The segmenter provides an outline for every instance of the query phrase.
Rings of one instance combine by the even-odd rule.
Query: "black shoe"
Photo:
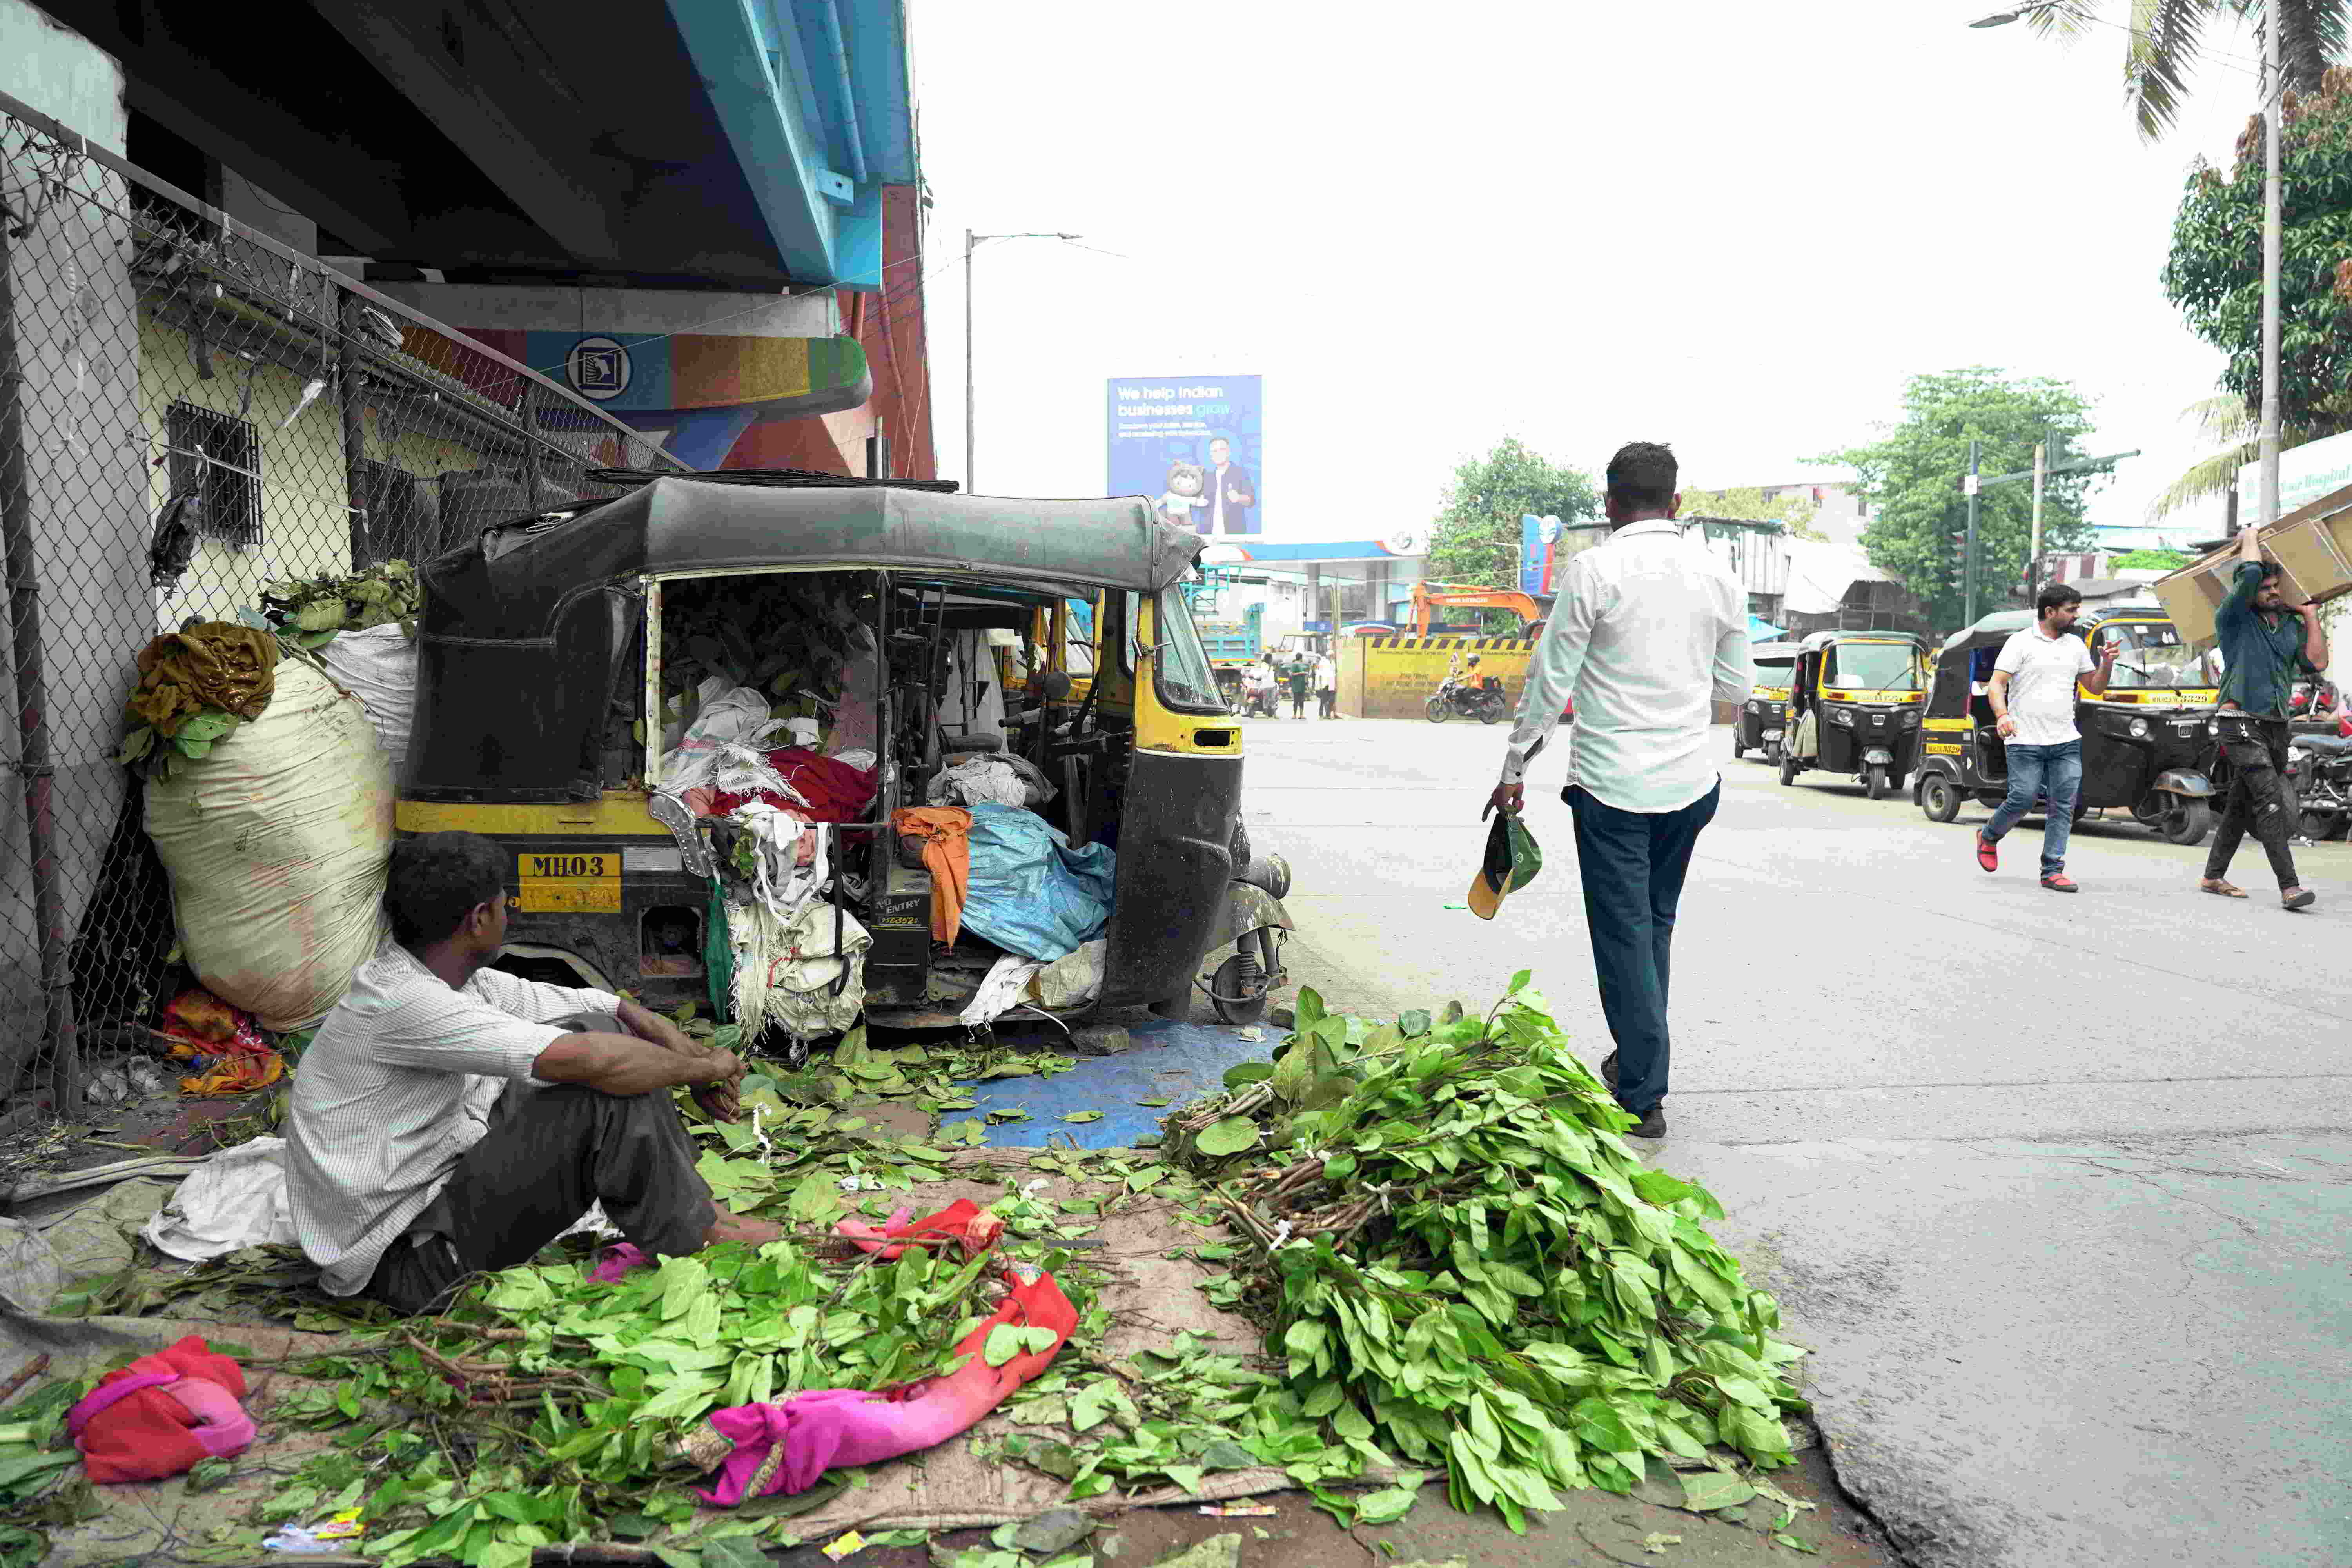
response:
[[[1612,1049],[1601,1064],[1601,1074],[1606,1086],[1613,1092],[1619,1086],[1619,1053]]]
[[[1635,1125],[1624,1131],[1622,1135],[1648,1139],[1663,1139],[1666,1134],[1666,1123],[1661,1105],[1653,1107],[1640,1117]]]

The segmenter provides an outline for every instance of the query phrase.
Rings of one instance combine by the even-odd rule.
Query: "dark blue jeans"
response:
[[[1619,1056],[1618,1100],[1635,1115],[1644,1114],[1667,1096],[1670,1048],[1667,1018],[1670,946],[1681,892],[1697,837],[1717,812],[1720,782],[1706,796],[1681,810],[1653,815],[1610,806],[1576,785],[1564,792],[1574,818],[1581,885],[1601,1003]]]
[[[2009,744],[2006,748],[2009,771],[2009,793],[1982,834],[1989,840],[1997,842],[2032,808],[2038,796],[2047,794],[2041,860],[2042,874],[2046,877],[2062,871],[2082,777],[2082,745],[2079,739],[2058,745]]]

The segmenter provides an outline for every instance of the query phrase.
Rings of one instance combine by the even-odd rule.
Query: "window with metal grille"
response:
[[[390,463],[363,458],[357,466],[365,491],[364,530],[354,528],[352,560],[354,571],[397,558],[416,562],[430,548],[427,534],[432,519],[420,479]]]
[[[177,401],[167,411],[166,427],[170,454],[169,476],[173,495],[195,489],[201,494],[200,533],[236,546],[258,545],[263,538],[259,445],[253,423]]]

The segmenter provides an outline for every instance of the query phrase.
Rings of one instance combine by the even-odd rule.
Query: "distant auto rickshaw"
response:
[[[2215,785],[2204,770],[2207,713],[2217,693],[2200,685],[2206,668],[2161,611],[2120,607],[2085,615],[2075,626],[2096,658],[2112,644],[2121,649],[2105,694],[2095,698],[2078,687],[2076,713],[2083,750],[2083,779],[2075,815],[2119,808],[2176,844],[2195,845],[2210,831]],[[1996,659],[2010,637],[2036,624],[2032,611],[1996,612],[1948,638],[1938,654],[1925,723],[1925,739],[1915,799],[1929,820],[1950,823],[1969,798],[1996,807],[2007,793],[2006,743],[2000,734],[1988,696]]]
[[[1247,944],[1220,992],[1247,1006],[1280,978],[1278,942],[1291,922],[1265,890],[1237,880],[1250,861],[1238,816],[1244,733],[1226,707],[1184,601],[1199,537],[1158,521],[1142,500],[1029,500],[730,474],[651,477],[622,499],[498,525],[425,565],[415,736],[397,792],[402,835],[460,828],[490,837],[512,858],[512,922],[500,966],[540,979],[631,992],[660,1009],[707,1000],[725,1014],[721,962],[730,943],[714,874],[730,842],[724,794],[654,792],[704,693],[730,685],[769,721],[768,701],[806,700],[845,766],[873,778],[871,805],[831,818],[835,870],[820,899],[863,927],[866,1018],[898,1027],[950,1027],[996,956],[967,926],[951,947],[935,943],[928,863],[890,828],[898,808],[927,805],[927,786],[958,758],[1017,754],[1055,789],[1034,810],[1073,847],[1115,846],[1115,883],[1097,996],[1057,1009],[1066,1018],[1099,1005],[1189,1012],[1205,954],[1223,940]]]
[[[1751,691],[1733,729],[1733,755],[1736,761],[1750,750],[1759,751],[1767,763],[1775,762],[1784,731],[1783,720],[1790,695],[1793,668],[1801,649],[1798,644],[1782,642],[1756,645],[1750,651],[1754,670]]]
[[[1918,755],[1920,717],[1927,699],[1921,639],[1901,632],[1824,630],[1805,637],[1798,646],[1778,757],[1780,783],[1791,785],[1800,773],[1814,768],[1854,777],[1873,801],[1903,788]]]

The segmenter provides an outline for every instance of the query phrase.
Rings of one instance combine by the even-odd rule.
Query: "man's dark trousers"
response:
[[[1574,784],[1562,792],[1573,812],[1581,884],[1601,1001],[1617,1050],[1620,1103],[1637,1116],[1647,1114],[1667,1093],[1670,1050],[1667,1020],[1671,942],[1681,892],[1698,835],[1717,813],[1720,781],[1704,797],[1676,811],[1654,814],[1627,811],[1607,805]]]
[[[697,1152],[667,1090],[618,1098],[576,1083],[541,1088],[517,1083],[509,1085],[493,1110],[486,1134],[460,1157],[447,1184],[382,1258],[364,1293],[405,1315],[436,1308],[470,1275],[520,1266],[601,1201],[611,1222],[650,1258],[698,1251],[717,1213],[709,1186],[695,1169]]]
[[[2297,827],[2284,782],[2292,731],[2289,721],[2226,711],[2218,715],[2221,743],[2232,770],[2231,782],[2203,873],[2208,880],[2222,880],[2245,836],[2250,832],[2261,842],[2281,890],[2300,885],[2289,844]]]

